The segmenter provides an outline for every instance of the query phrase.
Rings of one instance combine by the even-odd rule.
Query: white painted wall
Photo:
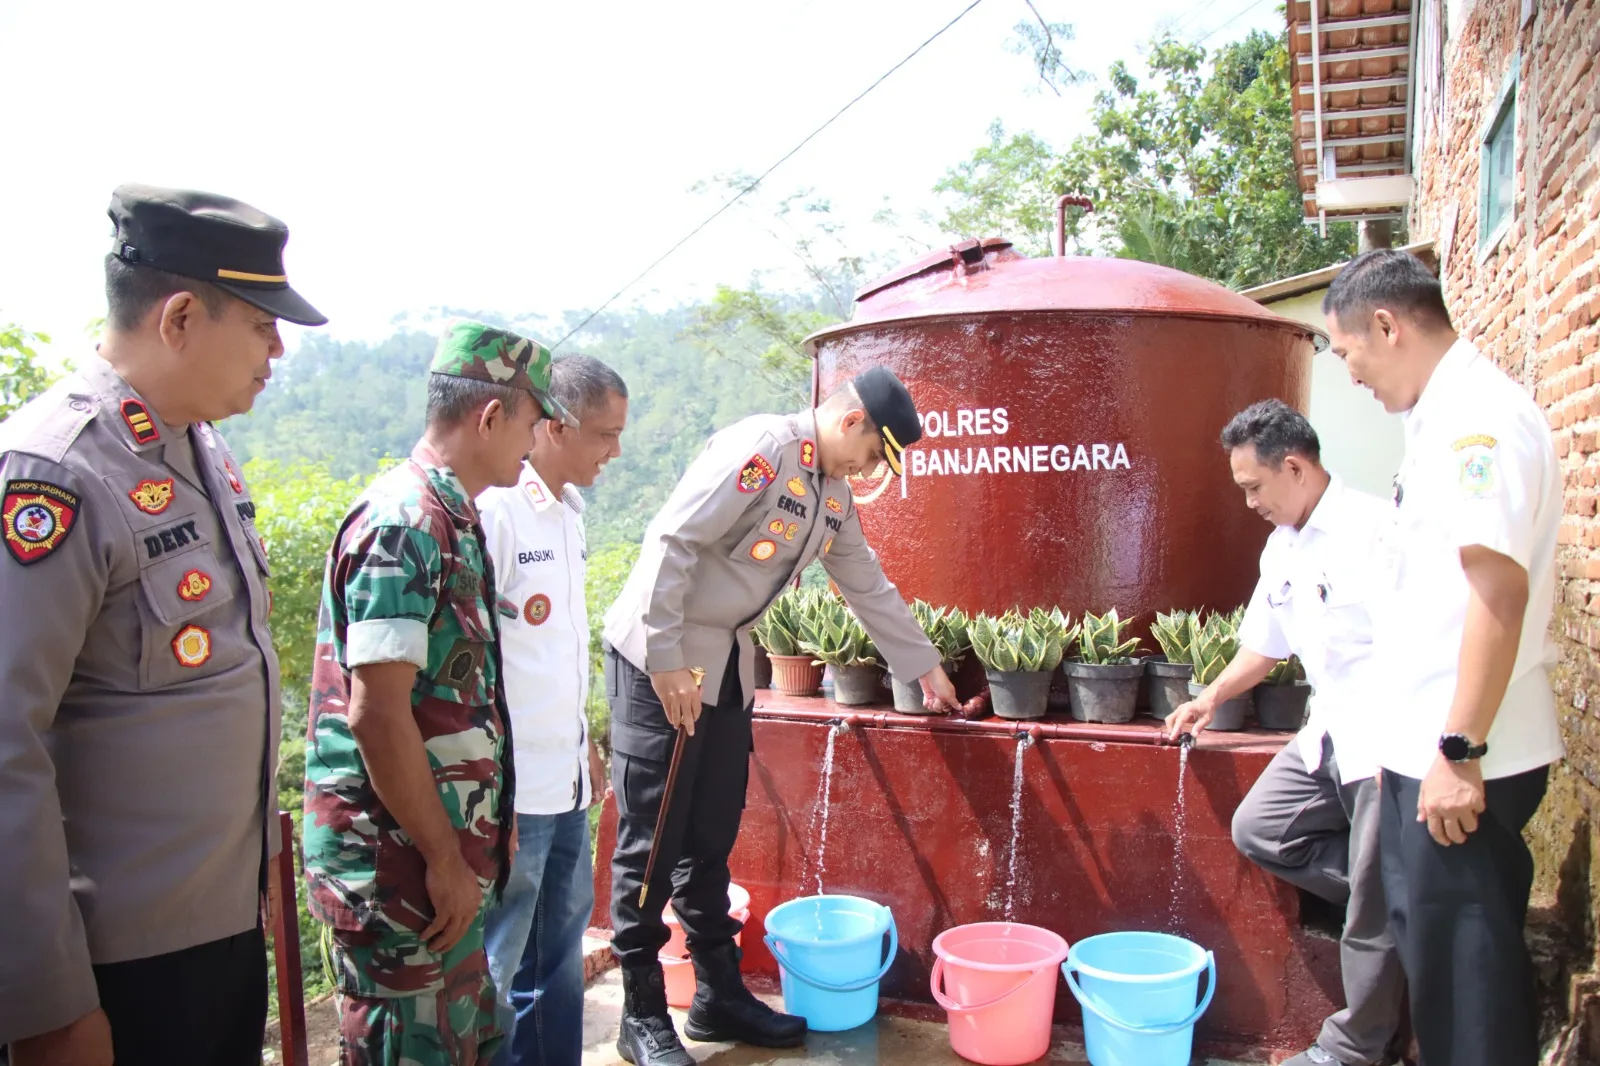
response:
[[[1313,356],[1309,417],[1321,440],[1323,463],[1352,486],[1387,500],[1392,496],[1392,480],[1404,451],[1401,417],[1387,413],[1367,389],[1353,385],[1343,362],[1330,352],[1322,351]],[[1325,291],[1321,290],[1264,304],[1271,312],[1323,329],[1326,322],[1320,308]]]

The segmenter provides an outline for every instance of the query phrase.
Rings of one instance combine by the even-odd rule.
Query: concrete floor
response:
[[[871,1023],[845,1033],[817,1033],[809,1035],[804,1047],[779,1052],[735,1045],[684,1043],[697,1062],[706,1066],[763,1066],[780,1063],[815,1063],[830,1066],[966,1066],[966,1062],[951,1051],[945,1024],[880,1015]],[[621,975],[615,968],[590,984],[585,1002],[583,1066],[615,1066],[624,1062],[613,1049],[622,1005]],[[1059,1035],[1048,1056],[1036,1062],[1053,1066],[1082,1066],[1088,1062],[1081,1045]],[[1197,1066],[1244,1066],[1221,1060],[1196,1060]],[[681,1035],[685,1014],[675,1010],[673,1014]],[[763,996],[766,1001],[781,1009],[779,997]]]

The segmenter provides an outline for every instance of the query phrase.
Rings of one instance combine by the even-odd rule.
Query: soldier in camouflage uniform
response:
[[[381,475],[357,501],[335,537],[326,570],[313,675],[306,770],[304,858],[312,912],[332,928],[341,1028],[341,1061],[348,1066],[467,1066],[488,1061],[500,1039],[483,941],[483,913],[509,871],[514,820],[510,722],[501,685],[494,577],[472,500],[488,485],[515,485],[537,421],[546,415],[577,424],[548,394],[550,353],[524,337],[476,323],[454,322],[447,327],[430,368],[427,430],[407,462]]]

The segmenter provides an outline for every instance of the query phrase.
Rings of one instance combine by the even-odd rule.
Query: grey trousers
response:
[[[1321,766],[1308,772],[1296,741],[1289,742],[1275,757],[1242,802],[1232,821],[1233,839],[1241,852],[1260,867],[1300,888],[1346,908],[1346,922],[1340,945],[1342,979],[1347,1006],[1326,1019],[1316,1043],[1345,1064],[1382,1063],[1400,1020],[1405,977],[1389,927],[1379,848],[1380,798],[1375,777],[1341,787],[1331,738],[1324,736]]]

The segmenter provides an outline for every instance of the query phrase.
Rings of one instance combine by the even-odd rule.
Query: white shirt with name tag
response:
[[[1368,606],[1374,554],[1389,517],[1386,502],[1348,487],[1335,475],[1303,527],[1278,526],[1269,537],[1260,559],[1260,577],[1240,629],[1242,647],[1276,660],[1298,655],[1313,691],[1308,721],[1295,740],[1308,771],[1321,766],[1323,735],[1331,736],[1341,783],[1350,784],[1376,774],[1371,733],[1376,726],[1366,690],[1372,673],[1373,628]]]
[[[1557,660],[1557,649],[1548,634],[1555,596],[1555,552],[1563,507],[1561,474],[1546,418],[1528,394],[1466,340],[1457,340],[1438,365],[1414,408],[1405,416],[1405,454],[1395,482],[1395,504],[1380,567],[1385,576],[1373,609],[1382,689],[1375,695],[1389,704],[1386,729],[1377,753],[1379,765],[1405,776],[1422,780],[1432,767],[1455,693],[1469,589],[1459,552],[1466,546],[1483,546],[1513,559],[1528,572],[1528,600],[1510,684],[1486,740],[1490,749],[1480,763],[1485,779],[1510,776],[1558,761],[1564,753],[1547,668]]]
[[[586,705],[590,681],[589,630],[585,592],[586,548],[582,497],[569,485],[558,497],[526,462],[515,488],[490,488],[477,498],[495,571],[498,595],[515,615],[501,618],[503,678],[512,721],[517,787],[515,805],[518,814],[559,814],[588,806],[593,785],[588,779]]]

